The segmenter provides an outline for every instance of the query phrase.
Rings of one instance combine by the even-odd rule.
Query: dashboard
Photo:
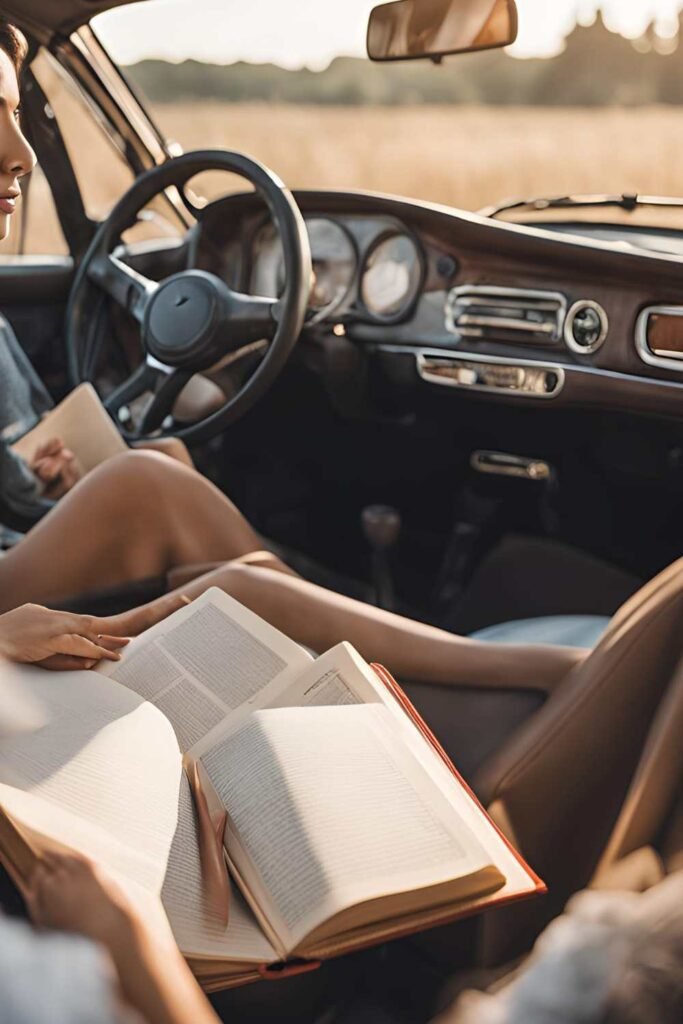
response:
[[[683,420],[683,239],[674,235],[663,240],[643,230],[624,239],[618,229],[597,225],[535,227],[494,221],[457,210],[367,193],[299,192],[294,194],[304,214],[311,242],[313,270],[309,311],[302,342],[321,345],[327,339],[372,364],[373,371],[399,393],[446,394],[510,403],[541,402],[546,405],[612,408]],[[193,256],[196,266],[223,276],[232,287],[255,294],[278,298],[284,283],[284,260],[279,238],[257,195],[243,194],[214,203],[200,223]]]

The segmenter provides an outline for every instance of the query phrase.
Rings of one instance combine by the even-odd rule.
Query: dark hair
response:
[[[28,44],[23,34],[12,24],[3,17],[0,17],[0,49],[4,51],[9,57],[18,76],[28,52]]]

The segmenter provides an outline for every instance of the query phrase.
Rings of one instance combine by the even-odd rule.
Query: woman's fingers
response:
[[[95,637],[88,637],[101,646],[111,651],[119,651],[130,643],[130,639],[126,637],[115,636],[104,634],[99,634]]]
[[[89,670],[95,667],[99,662],[95,659],[85,659],[74,656],[60,654],[56,654],[38,663],[40,667],[50,671],[68,671]]]
[[[55,437],[42,443],[36,450],[34,456],[34,461],[50,456],[57,456],[64,447],[64,444],[61,438]]]
[[[53,482],[61,474],[62,468],[62,463],[59,457],[54,457],[50,456],[41,458],[34,463],[32,468],[38,478],[45,483]]]
[[[110,627],[114,620],[82,615],[76,615],[65,613],[60,623],[64,637],[69,637],[69,643],[73,643],[74,638],[81,637],[97,647],[106,651],[110,660],[118,660],[118,652],[130,642],[129,636],[122,632],[118,632]],[[70,647],[66,650],[60,647],[58,653],[73,654],[83,657],[91,656],[81,649],[75,650]],[[63,637],[57,637],[60,642]]]
[[[117,650],[111,650],[101,644],[99,640],[94,641],[84,636],[72,633],[56,637],[54,642],[56,654],[64,654],[86,659],[106,660],[115,661],[120,660],[120,655]]]

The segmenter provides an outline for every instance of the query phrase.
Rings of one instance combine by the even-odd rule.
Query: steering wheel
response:
[[[96,231],[76,274],[67,309],[66,338],[70,377],[74,385],[93,380],[95,373],[93,299],[103,292],[134,317],[139,328],[142,362],[103,402],[115,419],[120,408],[151,391],[151,396],[133,432],[116,423],[129,441],[140,441],[159,432],[184,387],[195,374],[206,372],[251,342],[266,340],[269,344],[257,369],[237,392],[204,418],[163,433],[192,443],[203,441],[217,434],[251,408],[272,385],[288,359],[303,327],[311,285],[311,253],[304,220],[294,199],[276,175],[257,162],[241,154],[224,151],[196,151],[174,158],[140,176]],[[191,267],[160,282],[152,281],[125,264],[114,252],[124,231],[136,223],[138,215],[157,194],[174,186],[180,189],[195,175],[212,169],[237,174],[250,182],[268,206],[284,252],[285,286],[279,300],[235,292],[220,277]]]

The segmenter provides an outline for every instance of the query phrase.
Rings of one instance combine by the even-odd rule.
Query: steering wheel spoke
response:
[[[175,402],[193,375],[191,371],[177,369],[165,374],[159,373],[157,377],[157,387],[150,400],[142,416],[139,427],[139,434],[144,437],[161,428],[165,419],[172,413]]]
[[[118,305],[131,314],[140,325],[143,323],[147,306],[158,287],[157,283],[152,281],[125,264],[113,254],[108,254],[92,261],[88,271],[88,278],[109,295]]]
[[[135,371],[104,400],[105,409],[116,419],[121,408],[131,403],[148,391],[154,391],[156,387],[159,371],[145,359]]]
[[[255,296],[233,291],[229,293],[231,311],[230,320],[235,336],[239,337],[240,347],[249,343],[262,340],[272,340],[278,327],[280,315],[280,304],[278,300],[261,296]]]

